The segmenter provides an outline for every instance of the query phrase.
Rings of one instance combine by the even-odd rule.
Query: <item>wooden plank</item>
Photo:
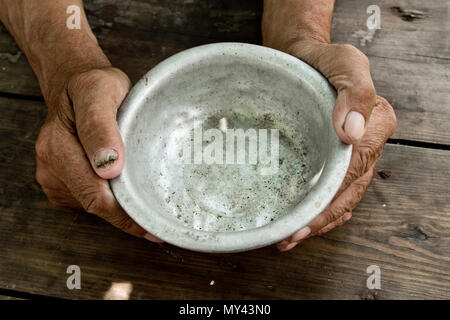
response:
[[[369,0],[337,0],[333,24],[333,41],[354,44],[370,57],[373,77],[379,94],[394,102],[399,122],[394,138],[446,144],[450,144],[450,60],[449,43],[450,39],[449,4],[446,0],[425,1],[413,0],[388,0],[377,3],[381,8],[382,28],[372,36],[366,33],[366,8],[375,1]],[[114,65],[124,70],[134,82],[156,64],[172,54],[197,45],[220,41],[236,41],[260,43],[260,31],[261,1],[179,0],[164,1],[148,0],[119,1],[115,0],[92,1],[84,1],[90,22],[102,46]],[[0,60],[0,92],[5,92],[36,96],[40,95],[38,84],[23,55],[15,64],[4,58]],[[8,34],[0,26],[0,52],[15,55],[19,50]],[[390,7],[399,6],[404,9],[422,10],[425,14],[423,18],[405,22],[399,13]],[[364,36],[371,41],[363,41]]]
[[[47,201],[34,179],[34,141],[45,115],[45,106],[39,102],[0,98],[0,145],[2,152],[0,156],[0,288],[56,297],[79,299],[84,298],[102,299],[114,283],[129,283],[133,287],[130,298],[231,299],[256,298],[281,299],[450,299],[450,151],[392,145],[387,145],[377,168],[393,171],[389,180],[376,175],[352,220],[344,226],[323,236],[310,239],[294,250],[283,254],[272,247],[236,254],[204,254],[186,251],[166,244],[160,245],[131,237],[90,214],[54,208]],[[370,264],[381,267],[381,290],[371,291],[366,290],[367,268]],[[69,290],[66,286],[68,265],[77,265],[81,267],[82,290]]]

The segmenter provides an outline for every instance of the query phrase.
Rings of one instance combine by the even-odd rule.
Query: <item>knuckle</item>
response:
[[[78,198],[80,203],[85,211],[97,215],[102,216],[107,208],[107,202],[103,193],[99,188],[95,187],[89,187],[82,190]]]
[[[35,150],[37,158],[43,162],[48,162],[50,159],[50,140],[48,130],[44,127],[43,127],[36,141],[35,146]]]
[[[350,220],[352,216],[352,212],[351,211],[347,211],[336,219],[330,222],[316,232],[316,235],[321,235],[326,233],[334,229],[343,225],[349,220]]]
[[[343,182],[343,185],[349,186],[354,181],[358,179],[364,172],[364,170],[363,172],[365,166],[362,160],[359,156],[355,164],[355,160],[349,168]]]
[[[391,127],[390,136],[394,133],[397,127],[397,118],[395,113],[392,107],[391,107],[389,112],[391,119],[390,124],[391,122]]]
[[[56,196],[54,190],[48,187],[42,186],[42,189],[48,200],[53,206],[61,206],[61,203],[59,197]]]
[[[363,197],[373,176],[373,165],[367,172],[353,183],[349,197],[345,207],[346,211],[351,212],[358,204]],[[344,215],[348,213],[344,212]]]
[[[382,110],[384,119],[384,122],[387,126],[388,136],[391,136],[395,131],[397,127],[397,118],[394,110],[391,104],[387,101],[383,97],[377,96],[377,99],[376,106]]]
[[[365,151],[362,151],[360,146],[358,146],[358,149],[353,153],[350,164],[343,182],[342,185],[347,187],[351,185],[352,183],[358,179],[367,171],[368,165],[366,157],[361,154],[361,153]]]
[[[35,175],[35,179],[39,185],[43,188],[47,187],[48,183],[48,181],[45,174],[43,170],[38,168],[36,171]]]
[[[329,211],[329,215],[328,213],[325,218],[325,223],[322,225],[329,225],[339,219],[347,210],[349,209],[344,206],[336,206],[331,210]]]
[[[384,132],[382,132],[386,129],[381,129],[374,133],[375,134],[367,135],[365,138],[358,146],[357,153],[357,161],[360,165],[359,169],[362,174],[369,171],[370,167],[374,164],[381,155],[385,143],[387,139]]]
[[[111,224],[120,229],[126,232],[127,232],[133,229],[134,223],[130,218],[124,215],[116,215],[109,217],[108,220]]]
[[[355,187],[352,195],[352,199],[361,199],[363,196],[367,188],[368,184],[370,181],[371,180],[367,181],[367,179],[358,179],[358,180],[354,182]],[[350,208],[348,209],[352,209],[354,208]]]
[[[360,170],[361,175],[369,170],[370,168],[376,160],[380,157],[382,150],[382,146],[384,145],[377,142],[372,142],[374,143],[368,143],[364,146],[360,146],[359,151],[359,156],[361,165]]]
[[[395,113],[392,109],[391,116],[391,118],[389,131],[388,133],[389,137],[393,135],[397,128],[397,118]]]

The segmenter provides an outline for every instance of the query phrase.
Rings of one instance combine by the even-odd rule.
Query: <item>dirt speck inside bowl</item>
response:
[[[318,157],[311,154],[318,149],[309,148],[300,134],[293,128],[287,128],[273,114],[251,115],[230,110],[209,116],[201,123],[201,127],[186,131],[187,135],[182,139],[173,145],[166,145],[167,148],[176,148],[165,154],[176,154],[182,159],[185,144],[193,143],[194,131],[214,129],[225,131],[224,123],[227,129],[241,129],[245,132],[245,163],[236,163],[239,141],[233,136],[234,163],[226,163],[227,145],[227,133],[222,131],[222,148],[223,164],[196,164],[183,159],[175,164],[173,158],[162,159],[160,177],[158,181],[161,190],[165,190],[164,198],[170,212],[182,223],[197,230],[212,231],[235,231],[251,229],[265,225],[287,213],[291,207],[299,203],[312,187],[313,177],[317,174],[311,161]],[[254,162],[250,161],[250,152],[260,151],[250,148],[249,129],[258,135],[259,129],[278,130],[278,156],[272,158],[277,164],[263,164],[259,161]],[[217,142],[215,138],[207,139],[203,135],[202,150],[207,150],[208,146]],[[263,168],[270,166],[275,169],[269,174],[261,174]],[[270,153],[272,140],[268,139],[267,152]],[[194,159],[193,153],[188,159]]]

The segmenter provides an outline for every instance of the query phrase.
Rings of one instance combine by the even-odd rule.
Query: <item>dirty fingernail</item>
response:
[[[294,242],[298,242],[304,239],[311,233],[311,229],[308,226],[301,229],[296,233],[295,232],[294,236],[293,236],[291,241]]]
[[[344,130],[347,135],[351,140],[356,141],[360,141],[364,134],[365,125],[365,121],[364,117],[361,113],[354,111],[352,111],[348,113],[344,126]]]
[[[156,237],[149,233],[148,233],[143,237],[146,239],[152,242],[161,243],[165,242],[164,241]]]
[[[117,159],[118,158],[118,154],[116,150],[108,148],[104,148],[97,151],[94,156],[94,163],[96,168],[101,169],[106,169],[110,167]]]

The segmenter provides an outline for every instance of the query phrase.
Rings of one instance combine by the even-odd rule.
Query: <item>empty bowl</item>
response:
[[[217,43],[196,47],[179,53],[167,59],[148,72],[132,89],[119,110],[118,121],[126,152],[125,165],[121,175],[111,181],[112,189],[119,203],[132,219],[150,233],[173,245],[192,250],[206,252],[234,252],[254,249],[280,241],[305,226],[323,211],[335,195],[344,178],[349,164],[352,147],[341,142],[333,129],[332,114],[336,96],[335,91],[321,74],[305,63],[285,53],[262,46],[238,43]]]

